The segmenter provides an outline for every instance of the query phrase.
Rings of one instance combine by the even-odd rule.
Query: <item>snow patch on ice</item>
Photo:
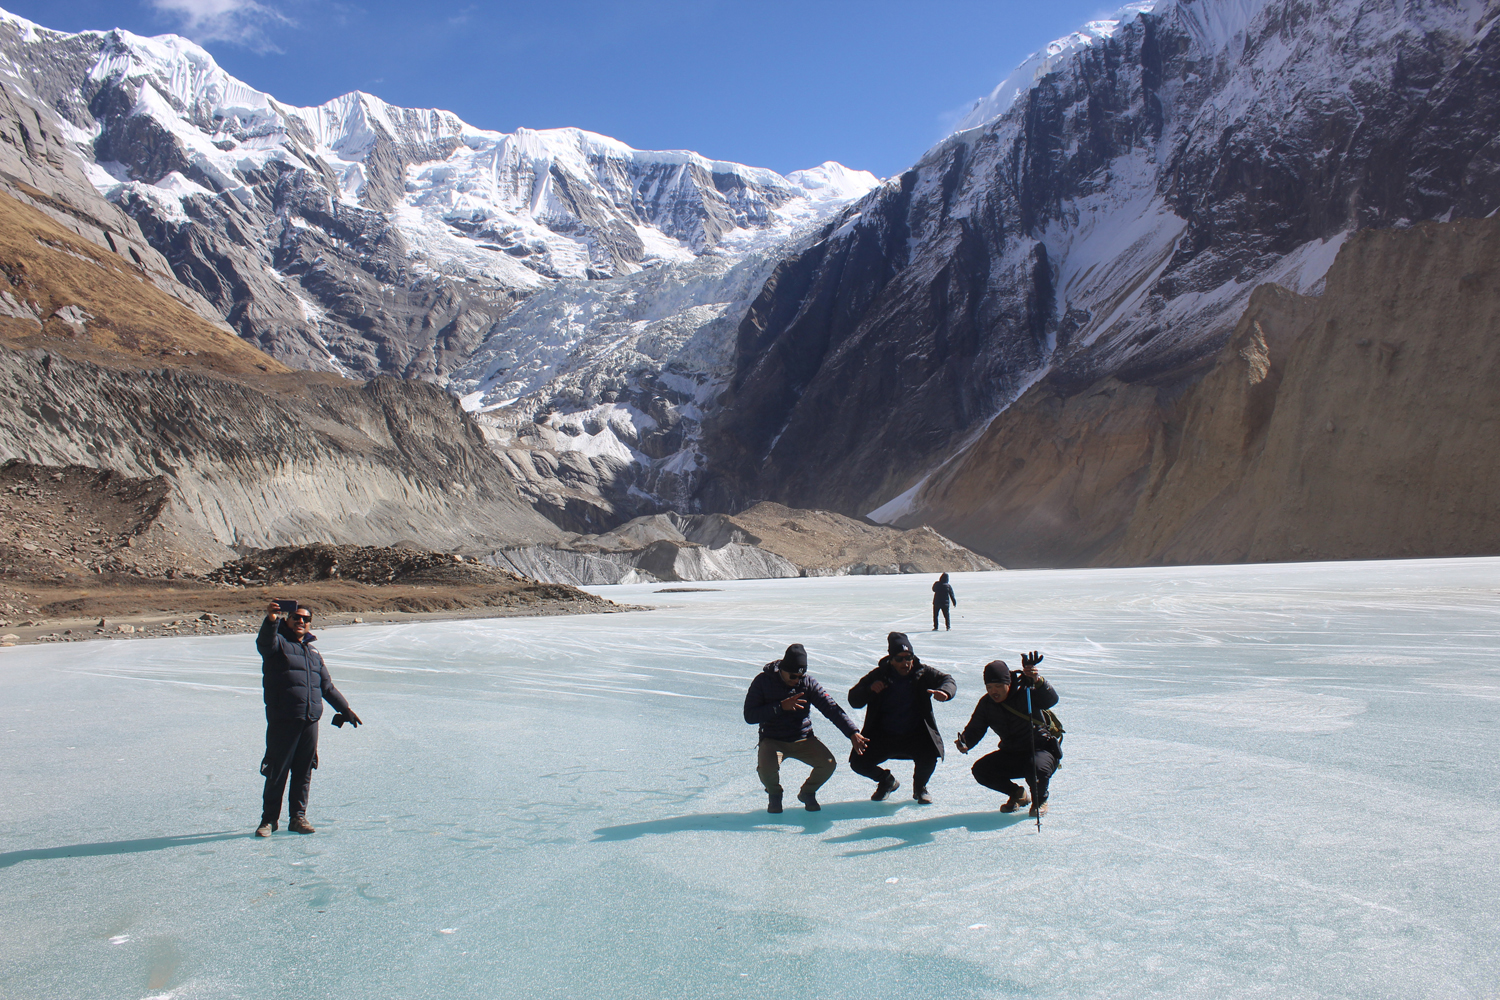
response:
[[[1348,728],[1367,707],[1365,702],[1333,695],[1299,692],[1295,698],[1285,697],[1285,691],[1269,686],[1231,693],[1189,695],[1137,703],[1131,707],[1138,713],[1165,718],[1187,718],[1201,723],[1268,732],[1305,733],[1326,733]]]

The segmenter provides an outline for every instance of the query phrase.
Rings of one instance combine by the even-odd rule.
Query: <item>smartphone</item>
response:
[[[277,600],[276,603],[281,614],[285,615],[289,615],[297,610],[299,606],[297,600]]]

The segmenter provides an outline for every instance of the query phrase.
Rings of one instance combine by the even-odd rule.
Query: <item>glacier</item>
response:
[[[728,582],[690,592],[643,585],[596,588],[641,613],[332,628],[320,639],[335,679],[368,724],[354,732],[325,727],[309,814],[319,833],[257,840],[261,707],[251,636],[0,648],[0,920],[0,967],[7,996],[52,998],[381,997],[613,998],[974,996],[979,997],[1479,997],[1492,995],[1500,941],[1495,849],[1500,813],[1494,756],[1500,558],[1432,561],[954,574],[959,600],[953,632],[928,633],[927,580],[875,577]],[[936,716],[949,741],[979,696],[979,664],[1040,647],[1069,736],[1042,831],[970,780],[967,758],[951,751],[932,782],[936,805],[868,801],[871,785],[840,764],[817,813],[766,814],[740,701],[751,676],[791,640],[807,644],[815,676],[838,696],[874,663],[888,629],[908,630],[922,659],[956,675],[960,695]],[[837,753],[847,743],[817,715],[814,728]]]

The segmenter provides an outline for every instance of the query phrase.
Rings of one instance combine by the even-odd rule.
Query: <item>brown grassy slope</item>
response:
[[[1009,566],[1126,565],[1492,554],[1500,547],[1500,218],[1358,233],[1347,242],[1329,273],[1323,296],[1309,299],[1275,286],[1261,286],[1208,374],[1190,388],[1128,385],[1109,378],[1081,392],[1066,392],[1044,379],[994,422],[978,442],[930,480],[904,524],[927,521],[943,534]]]
[[[1111,563],[1121,564],[1478,555],[1500,553],[1500,218],[1358,234],[1343,248],[1328,275],[1322,297],[1302,300],[1301,309],[1240,328],[1210,375],[1184,398],[1177,412],[1175,441],[1158,452],[1148,488]]]
[[[9,294],[10,302],[0,299],[0,313],[22,313],[26,315],[0,315],[0,341],[16,348],[41,347],[83,360],[109,360],[203,369],[226,375],[282,373],[290,370],[232,334],[220,329],[158,289],[122,258],[73,233],[43,213],[0,192],[0,293]],[[90,315],[80,331],[57,313],[73,306]]]

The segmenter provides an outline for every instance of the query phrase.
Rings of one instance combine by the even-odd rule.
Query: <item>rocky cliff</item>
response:
[[[1079,391],[1111,375],[1128,385],[1172,384],[1212,363],[1258,284],[1276,282],[1296,292],[1316,292],[1340,244],[1353,232],[1436,219],[1486,216],[1499,206],[1500,38],[1491,31],[1496,4],[1373,4],[1344,0],[1168,0],[1147,11],[1138,6],[984,101],[975,120],[829,224],[819,240],[779,265],[739,327],[735,367],[717,411],[704,424],[705,469],[697,497],[706,509],[734,510],[755,497],[892,519],[906,512],[909,493],[982,432],[996,416],[1044,378],[1076,409]],[[1038,470],[1037,518],[1047,517],[1049,485]]]
[[[376,545],[405,541],[436,550],[487,551],[508,543],[557,538],[558,530],[517,497],[498,459],[454,399],[428,383],[381,378],[362,385],[314,374],[266,375],[257,383],[221,378],[189,370],[102,364],[68,358],[55,351],[0,349],[0,460],[17,459],[38,465],[101,468],[138,478],[164,477],[171,485],[171,506],[155,523],[163,546],[180,549],[188,565],[206,569],[228,558],[227,547],[329,542]]]
[[[0,191],[50,217],[52,222],[119,257],[120,263],[215,326],[227,331],[231,329],[212,305],[177,281],[165,259],[147,242],[134,220],[99,194],[85,174],[76,151],[63,135],[63,125],[52,111],[24,97],[16,87],[0,80]]]
[[[1500,219],[1485,219],[1356,234],[1341,249],[1320,296],[1308,298],[1271,284],[1257,289],[1230,339],[1201,380],[1173,383],[1107,378],[1083,389],[1050,378],[1034,387],[915,495],[905,521],[929,523],[958,541],[1013,565],[1113,565],[1500,554],[1500,464],[1496,461],[1500,405]]]

